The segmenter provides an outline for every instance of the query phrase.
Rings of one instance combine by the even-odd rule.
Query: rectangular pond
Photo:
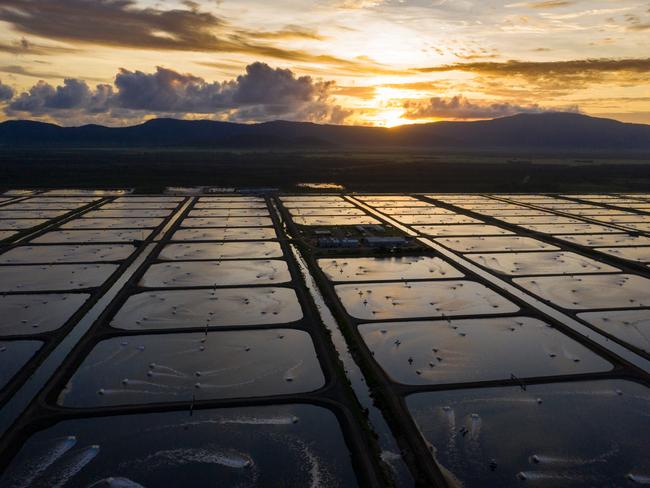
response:
[[[514,233],[503,228],[490,225],[468,224],[457,224],[455,225],[434,225],[414,226],[413,228],[419,233],[435,237],[454,236],[462,236],[513,235]]]
[[[41,341],[34,341],[19,340],[15,341],[0,341],[0,390],[3,390],[14,377],[14,376],[20,372],[25,365],[36,354],[43,344]]]
[[[181,223],[181,227],[187,228],[192,227],[204,228],[209,227],[245,227],[268,226],[272,226],[273,224],[270,217],[187,217]]]
[[[139,285],[145,287],[181,287],[212,286],[235,286],[246,285],[279,284],[290,282],[291,278],[286,262],[281,260],[236,260],[234,261],[216,261],[186,262],[178,261],[167,263],[155,264],[150,267],[140,281]]]
[[[129,257],[134,252],[135,247],[129,244],[98,245],[86,244],[78,244],[74,245],[26,245],[16,247],[0,255],[0,264],[63,263],[104,262],[120,261]]]
[[[182,243],[170,244],[164,247],[159,256],[160,260],[209,260],[232,259],[264,259],[282,257],[283,253],[279,243],[272,241],[243,241],[239,242],[192,243]]]
[[[529,278],[515,278],[514,282],[530,292],[563,308],[580,310],[589,309],[622,308],[637,308],[650,306],[650,279],[635,275],[627,274],[611,274],[609,275],[554,276]]]
[[[229,228],[195,228],[181,229],[175,232],[172,237],[172,241],[215,241],[238,240],[269,240],[276,239],[277,236],[274,228],[266,227],[253,227],[249,228],[241,227],[233,227]]]
[[[40,294],[18,295],[0,295],[0,315],[4,318],[0,323],[0,336],[6,336],[44,333],[57,329],[67,322],[89,297],[89,294],[77,293],[69,294]]]
[[[483,285],[472,281],[445,280],[423,282],[401,283],[343,284],[335,287],[337,295],[350,315],[362,320],[387,320],[405,318],[416,318],[500,314],[517,312],[519,307]]]
[[[510,251],[530,251],[557,250],[557,247],[539,240],[527,237],[517,236],[503,236],[485,237],[481,236],[471,237],[439,238],[433,240],[446,247],[462,253],[471,252],[487,252]]]
[[[637,486],[647,481],[650,470],[650,459],[647,454],[650,424],[646,419],[650,396],[647,388],[639,384],[621,380],[595,381],[537,385],[529,385],[524,392],[519,386],[419,393],[407,397],[407,405],[424,438],[431,444],[434,455],[441,466],[466,487],[518,488],[524,485],[564,488],[571,487]]]
[[[61,290],[71,290],[97,287],[103,284],[119,266],[111,264],[41,264],[39,265],[14,265],[0,266],[0,292],[54,291]]]
[[[291,488],[314,487],[351,488],[357,486],[355,471],[337,417],[330,411],[322,407],[300,404],[210,409],[195,409],[191,415],[186,411],[123,415],[62,421],[33,435],[25,444],[0,479],[0,485],[9,488],[51,487],[70,488],[165,488],[170,486],[170,480],[191,480],[191,488],[213,488],[217,479],[220,487],[274,486]]]
[[[482,266],[504,275],[542,275],[565,274],[619,272],[619,269],[602,263],[593,259],[585,257],[573,252],[539,252],[533,251],[531,252],[497,253],[465,254],[467,258]]]
[[[526,317],[499,318],[416,322],[396,322],[363,324],[359,325],[359,331],[375,359],[393,381],[404,384],[419,385],[504,380],[510,379],[512,375],[521,378],[599,372],[612,370],[611,364],[577,342],[542,321]]]
[[[307,332],[290,329],[270,329],[272,330],[224,331],[204,333],[182,333],[155,335],[120,337],[105,340],[96,345],[76,371],[57,398],[60,405],[78,408],[101,407],[119,405],[232,398],[257,397],[315,391],[326,383],[311,338]]]
[[[227,326],[250,326],[288,323],[300,320],[303,316],[301,307],[293,289],[281,287],[257,287],[251,288],[198,289],[188,290],[152,291],[138,293],[129,297],[125,303],[110,323],[114,328],[133,330],[146,330],[195,327],[204,328]]]
[[[72,230],[50,231],[32,240],[32,242],[48,244],[55,243],[108,243],[131,242],[135,240],[144,240],[152,233],[151,229],[104,229],[102,230]]]
[[[319,259],[318,263],[329,279],[336,282],[348,281],[412,280],[442,278],[459,278],[465,275],[443,260],[437,257],[421,256],[406,256],[391,258],[376,258],[372,257],[354,258]]]
[[[579,313],[578,317],[593,326],[640,350],[650,353],[650,309],[641,309],[637,310],[617,310]]]

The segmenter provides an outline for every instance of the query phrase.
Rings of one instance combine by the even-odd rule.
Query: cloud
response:
[[[55,87],[43,81],[38,82],[27,91],[20,94],[4,109],[7,114],[25,113],[34,116],[41,116],[54,113],[63,114],[80,111],[90,114],[104,113],[108,110],[110,101],[113,95],[113,91],[111,85],[99,85],[92,91],[84,80],[66,79],[63,85]]]
[[[538,113],[550,111],[557,111],[557,109],[546,109],[536,104],[530,105],[522,105],[504,102],[490,102],[482,101],[474,102],[461,95],[447,99],[438,97],[434,97],[427,100],[414,100],[406,101],[403,106],[405,110],[403,117],[410,119],[436,118],[455,119],[485,119],[509,116],[521,113]],[[572,107],[563,111],[577,111],[577,107]]]
[[[4,111],[10,116],[44,116],[64,122],[67,118],[77,121],[99,115],[103,117],[140,118],[151,115],[165,115],[182,116],[207,115],[227,120],[246,121],[260,121],[278,119],[340,123],[350,114],[332,102],[331,95],[334,86],[333,82],[315,80],[308,76],[297,76],[288,69],[275,69],[259,61],[246,67],[246,72],[235,79],[223,82],[209,82],[200,77],[160,67],[153,73],[121,69],[115,79],[114,86],[102,84],[92,89],[82,80],[66,79],[63,85],[55,87],[42,81],[14,99]]]
[[[0,52],[3,52],[16,55],[27,55],[27,54],[39,56],[44,56],[56,54],[65,54],[78,52],[78,49],[56,46],[47,46],[34,43],[23,37],[22,39],[14,41],[10,43],[0,43]]]
[[[507,5],[507,7],[522,7],[534,9],[549,9],[567,7],[573,5],[578,2],[571,0],[541,0],[543,1],[523,2]]]
[[[595,83],[630,84],[646,83],[648,73],[650,73],[650,58],[641,58],[619,59],[601,58],[560,61],[551,61],[541,62],[512,60],[504,62],[482,62],[460,63],[417,69],[418,72],[435,73],[458,71],[472,73],[483,77],[504,78],[513,78],[545,90],[576,90]]]
[[[599,59],[590,59],[540,62],[511,60],[504,62],[485,62],[463,63],[416,69],[421,72],[439,72],[460,71],[500,75],[518,75],[530,77],[545,75],[573,75],[587,72],[594,73],[630,72],[641,73],[650,73],[650,58],[632,59],[615,59],[601,58]]]
[[[349,70],[382,69],[379,64],[366,60],[348,60],[329,55],[316,55],[303,50],[283,48],[268,42],[290,38],[308,40],[320,40],[319,33],[291,25],[278,31],[264,32],[236,29],[223,19],[209,12],[201,11],[197,2],[184,2],[185,8],[166,10],[154,7],[142,8],[133,0],[3,0],[0,4],[0,20],[11,24],[14,29],[24,34],[81,45],[85,44],[112,47],[166,51],[223,52],[247,54],[291,61],[334,65]]]
[[[1,80],[0,81],[0,102],[5,102],[12,99],[14,95],[14,90],[10,86],[3,84]]]

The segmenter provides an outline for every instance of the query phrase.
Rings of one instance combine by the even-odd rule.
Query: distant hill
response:
[[[256,124],[243,124],[209,121],[189,121],[170,119],[156,119],[136,126],[117,128],[89,125],[78,127],[65,127],[33,121],[8,121],[0,124],[0,145],[12,147],[37,146],[110,147],[173,147],[194,146],[234,148],[260,147],[279,148],[365,146],[373,147],[406,146],[429,148],[460,148],[466,150],[499,149],[552,150],[577,151],[650,151],[650,125],[624,123],[609,119],[596,118],[574,113],[544,113],[540,114],[523,114],[491,120],[471,122],[445,122],[409,125],[389,129],[373,127],[322,125],[310,123],[279,121]]]

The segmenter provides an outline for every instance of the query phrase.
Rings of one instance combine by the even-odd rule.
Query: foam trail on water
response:
[[[140,380],[135,380],[129,379],[128,382],[129,385],[133,384],[134,385],[142,386],[147,387],[151,387],[167,389],[184,389],[180,387],[175,387],[171,385]]]
[[[157,458],[161,458],[175,463],[186,464],[193,463],[216,464],[235,469],[240,469],[252,467],[254,463],[251,457],[246,454],[228,450],[215,450],[207,448],[195,449],[189,448],[187,449],[177,449],[161,451],[155,453],[148,459]]]
[[[635,483],[645,485],[650,485],[650,475],[641,475],[631,473],[627,475],[627,479]]]
[[[329,485],[326,483],[327,473],[321,466],[319,458],[313,452],[308,445],[297,439],[297,444],[303,457],[309,465],[309,475],[310,479],[308,484],[309,488],[323,488]]]
[[[290,425],[298,423],[300,419],[295,416],[282,416],[278,417],[243,417],[205,420],[199,421],[187,422],[180,424],[174,424],[157,426],[146,431],[151,431],[169,429],[174,429],[207,425],[275,425],[279,426]]]
[[[87,366],[88,367],[83,369],[92,369],[100,366],[111,361],[112,360],[116,358],[123,352],[126,350],[122,346],[118,346],[118,349],[117,349],[113,352],[104,358],[99,360],[96,362]]]
[[[235,424],[258,425],[290,425],[298,422],[299,418],[295,416],[285,416],[281,417],[246,417],[231,419],[224,419],[217,422],[220,424]]]
[[[296,370],[297,370],[302,366],[303,362],[301,359],[300,361],[291,367],[285,372],[284,379],[288,381],[293,381],[295,374]]]
[[[228,367],[211,370],[202,371],[198,371],[201,377],[202,376],[208,377],[211,376],[220,374],[226,372],[240,369],[244,366],[238,365],[236,366]],[[254,363],[249,363],[252,364]]]
[[[168,366],[155,363],[155,365],[153,365],[152,369],[155,370],[161,369],[179,377],[187,377],[188,375],[180,371]]]
[[[577,458],[556,456],[540,454],[535,454],[529,459],[536,464],[546,464],[562,466],[582,466],[605,462],[609,458],[617,452],[619,448],[615,447],[598,456],[591,458]]]
[[[126,394],[128,395],[131,394],[156,395],[177,395],[178,393],[174,391],[152,391],[146,390],[124,389],[101,389],[101,395],[106,396],[114,396]]]
[[[109,477],[98,481],[88,486],[87,488],[145,488],[144,486],[127,478],[119,477]]]
[[[35,480],[52,465],[75,445],[77,441],[75,436],[69,436],[64,438],[52,439],[53,444],[44,447],[44,451],[36,454],[26,463],[18,467],[16,471],[7,473],[7,479],[2,478],[2,485],[7,482],[7,486],[13,488],[27,488],[31,486],[33,481]]]
[[[77,474],[98,455],[100,449],[100,445],[91,445],[75,452],[65,459],[65,463],[49,481],[49,486],[52,488],[59,488],[63,487]]]
[[[575,481],[583,481],[584,477],[576,475],[572,475],[560,473],[552,472],[528,471],[523,471],[518,473],[517,477],[522,480],[535,481],[550,481],[554,480]]]

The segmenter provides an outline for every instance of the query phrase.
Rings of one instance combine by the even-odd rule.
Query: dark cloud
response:
[[[526,7],[528,8],[544,10],[549,9],[565,7],[571,6],[578,2],[570,0],[543,0],[541,1],[525,2],[515,5],[518,6]]]
[[[78,50],[73,48],[54,46],[47,46],[34,43],[23,37],[22,39],[14,41],[10,43],[0,43],[0,52],[3,52],[16,55],[27,55],[46,56],[56,54],[65,54],[78,52]]]
[[[92,91],[84,80],[66,79],[63,85],[55,87],[43,81],[39,82],[27,91],[19,95],[9,104],[5,110],[7,114],[27,113],[33,116],[39,116],[57,113],[83,112],[90,114],[103,113],[107,111],[114,92],[110,85],[99,85]]]
[[[24,66],[20,65],[2,65],[0,68],[0,73],[5,73],[29,77],[43,79],[61,79],[62,77],[60,73],[44,71],[29,69]]]
[[[650,58],[632,59],[591,59],[541,62],[512,60],[504,62],[487,62],[461,63],[416,69],[421,72],[437,72],[460,71],[500,75],[544,76],[551,75],[570,75],[588,72],[598,73],[609,72],[627,72],[646,73],[650,72]]]
[[[314,80],[308,76],[298,77],[288,69],[275,69],[263,63],[255,63],[246,67],[246,72],[235,79],[223,82],[209,82],[199,77],[159,67],[153,74],[122,69],[116,76],[114,85],[97,85],[93,90],[83,81],[68,78],[62,86],[55,87],[42,81],[14,99],[5,110],[8,115],[46,116],[61,121],[70,118],[77,120],[90,116],[119,113],[119,118],[135,118],[153,114],[183,116],[196,114],[207,115],[229,120],[248,121],[259,121],[275,119],[302,120],[339,123],[349,114],[331,102],[332,82]]]
[[[484,119],[501,117],[524,113],[539,113],[549,111],[557,111],[557,109],[549,110],[535,104],[531,105],[522,105],[504,102],[500,103],[479,101],[474,102],[460,95],[447,99],[438,97],[434,97],[427,100],[412,100],[404,103],[405,112],[404,117],[411,119],[434,118],[461,119]],[[571,111],[577,111],[577,108],[570,108]]]
[[[360,60],[347,60],[327,55],[314,55],[305,51],[287,49],[264,42],[278,39],[297,38],[317,40],[321,37],[316,32],[294,26],[289,26],[277,32],[260,32],[235,29],[222,19],[209,12],[201,11],[198,2],[185,2],[185,9],[164,10],[152,7],[140,8],[134,0],[3,0],[0,4],[0,20],[9,23],[19,32],[78,45],[85,44],[138,49],[181,51],[240,53],[300,62],[323,63],[338,66],[342,69],[361,70],[365,68],[383,69],[377,63]]]
[[[5,102],[12,99],[14,95],[14,91],[10,86],[3,84],[1,80],[0,81],[0,102]]]
[[[417,69],[421,72],[444,72],[459,71],[472,73],[484,76],[503,78],[513,78],[545,89],[554,90],[578,89],[590,84],[606,82],[620,84],[645,82],[650,71],[650,58],[630,59],[590,59],[540,62],[511,60],[504,62],[482,62],[460,63]]]

